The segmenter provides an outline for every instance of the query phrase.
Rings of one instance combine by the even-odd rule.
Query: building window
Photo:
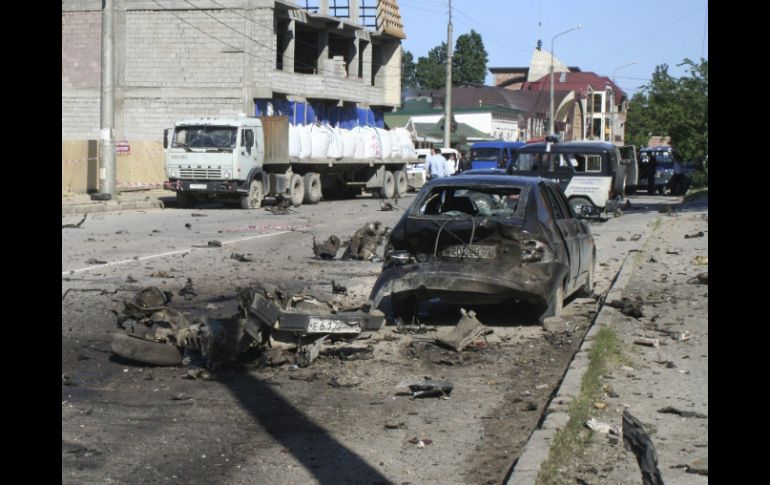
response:
[[[593,107],[592,111],[596,113],[598,113],[602,112],[602,106],[603,102],[602,97],[602,93],[595,93],[593,96]]]
[[[602,139],[602,122],[601,118],[596,117],[591,120],[592,121],[591,126],[591,132],[592,138]]]

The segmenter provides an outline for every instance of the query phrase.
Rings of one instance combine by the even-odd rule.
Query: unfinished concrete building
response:
[[[159,184],[163,178],[161,135],[175,120],[203,116],[278,114],[301,115],[306,123],[308,116],[340,122],[354,118],[381,122],[382,114],[399,106],[401,86],[401,41],[405,36],[396,0],[115,0],[114,35],[115,91],[115,139],[124,143],[118,153],[118,185]],[[62,191],[79,191],[95,188],[96,145],[99,135],[101,21],[101,0],[62,0]]]

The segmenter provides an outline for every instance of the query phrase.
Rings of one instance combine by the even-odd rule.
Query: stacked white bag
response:
[[[374,129],[381,147],[381,159],[390,159],[392,155],[392,147],[390,133],[386,130],[379,128]]]
[[[343,142],[341,134],[339,128],[335,128],[329,127],[330,136],[330,140],[328,150],[326,156],[329,158],[339,158],[343,157]]]
[[[363,141],[364,149],[364,158],[373,158],[377,159],[382,158],[382,147],[381,145],[375,129],[370,127],[360,127],[359,135]]]
[[[401,158],[408,159],[413,159],[418,158],[412,141],[410,132],[404,128],[396,128],[395,130],[397,134],[401,151]]]
[[[355,158],[356,149],[357,147],[357,138],[354,133],[350,130],[344,129],[340,129],[339,128],[343,146],[343,158]]]
[[[327,126],[321,126],[311,125],[310,129],[311,141],[311,158],[326,158],[329,149],[331,134]]]
[[[299,134],[298,127],[293,125],[289,125],[289,140],[288,153],[290,157],[298,158],[300,156],[301,148],[301,144]]]
[[[308,126],[301,125],[297,127],[298,129],[299,136],[301,147],[299,158],[303,159],[311,157],[312,151],[312,147],[311,128],[312,127]]]

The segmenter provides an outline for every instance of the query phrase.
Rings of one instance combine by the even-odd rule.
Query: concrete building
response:
[[[274,103],[307,103],[324,107],[362,108],[387,112],[400,105],[401,41],[405,36],[396,0],[195,0],[115,0],[114,39],[115,79],[115,140],[127,142],[128,153],[118,151],[118,184],[162,183],[162,133],[177,119],[205,116],[233,116],[239,113],[256,114],[259,106]],[[63,191],[94,189],[90,173],[95,169],[94,144],[99,137],[101,18],[101,0],[62,0],[62,93]]]

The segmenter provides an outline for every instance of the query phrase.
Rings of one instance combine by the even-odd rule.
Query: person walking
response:
[[[684,195],[684,170],[681,162],[675,158],[673,162],[673,174],[670,180],[669,186],[670,184],[671,195]]]
[[[655,183],[657,164],[657,160],[655,155],[651,154],[649,158],[648,167],[648,173],[647,182],[648,184],[647,193],[651,195],[655,193]]]
[[[428,178],[431,179],[449,176],[448,170],[447,161],[441,154],[441,150],[437,148],[433,148],[433,155],[427,158],[428,166]]]

